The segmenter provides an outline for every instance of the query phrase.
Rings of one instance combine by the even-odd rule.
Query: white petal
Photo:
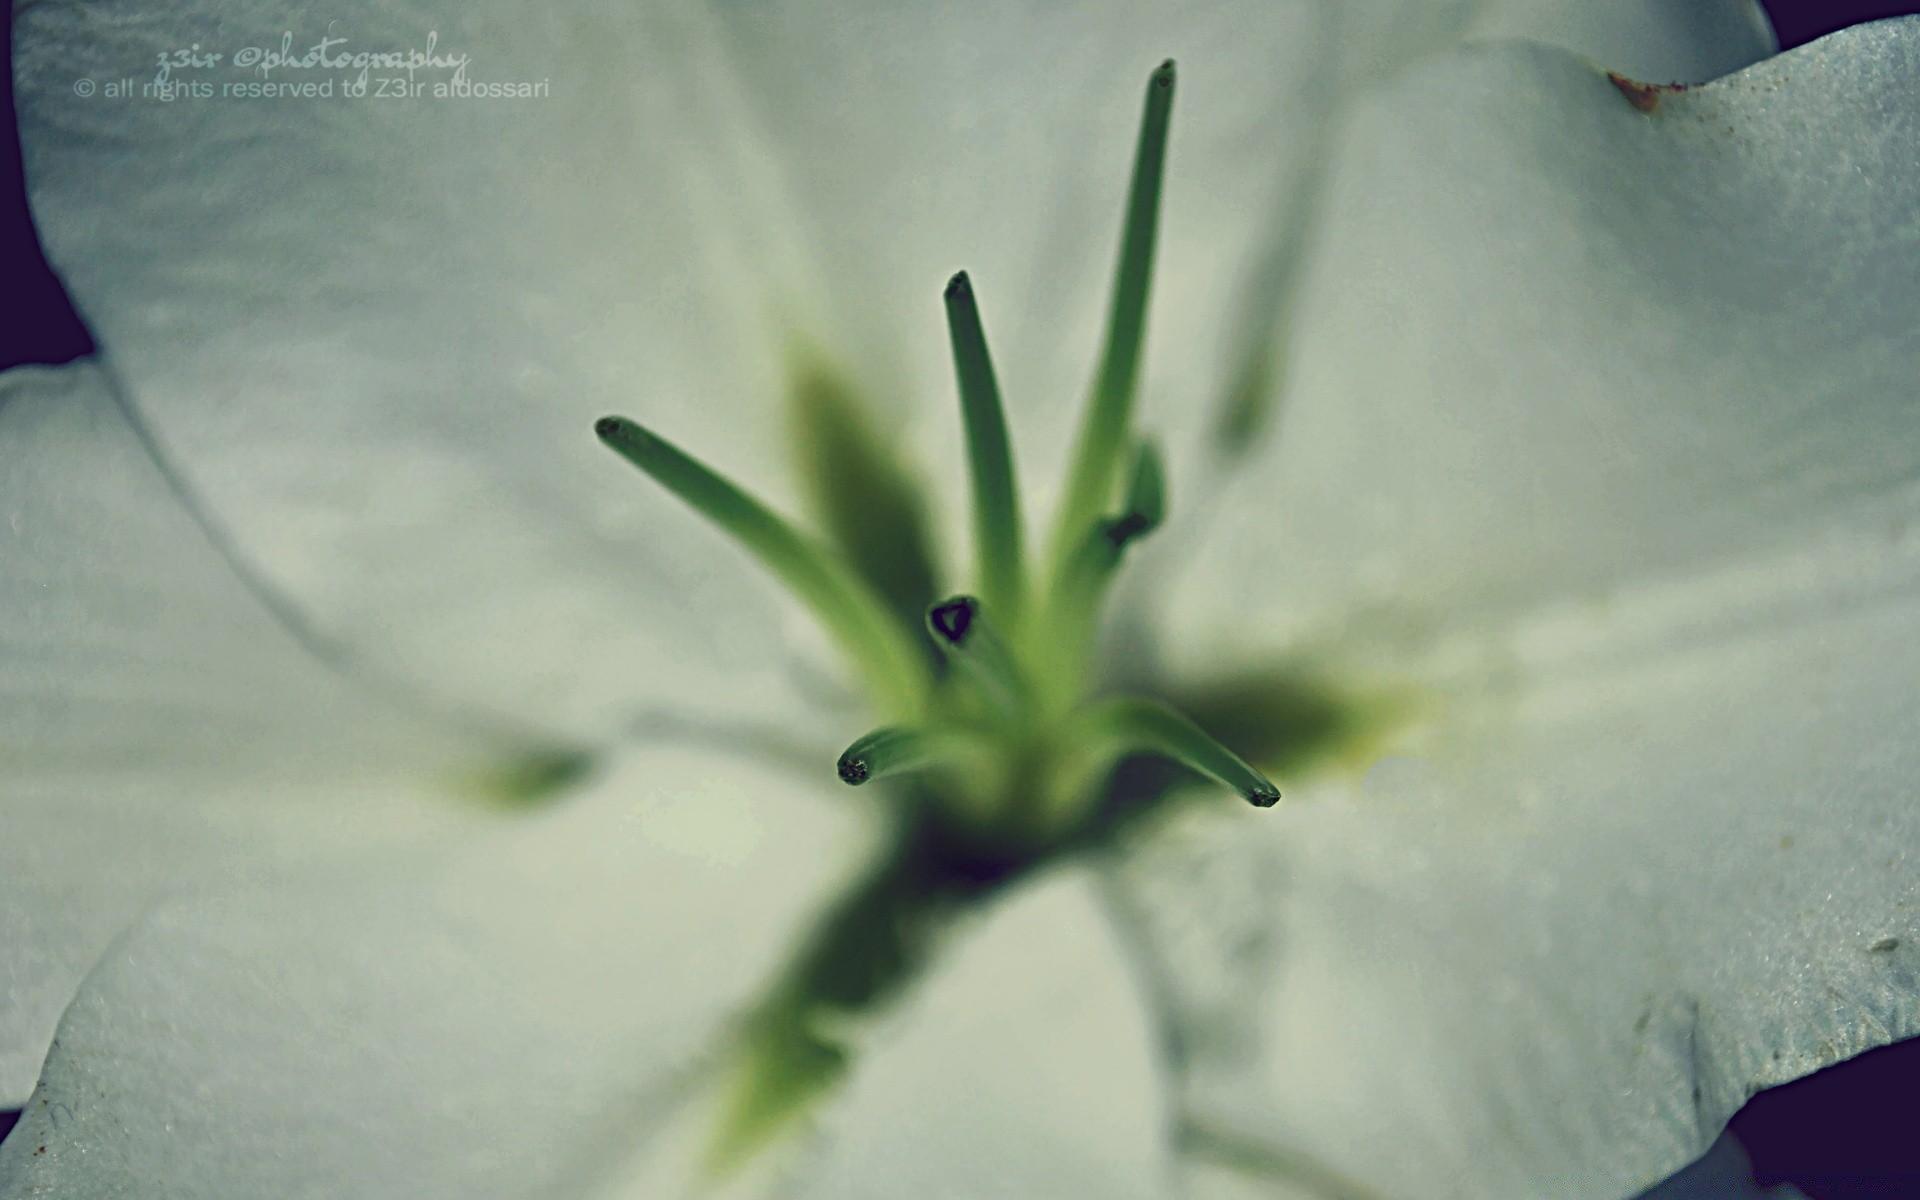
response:
[[[0,1106],[25,1098],[73,986],[110,940],[152,903],[170,894],[263,879],[346,852],[372,855],[471,825],[482,808],[453,796],[457,770],[488,765],[479,739],[434,725],[324,664],[298,643],[235,574],[172,494],[94,364],[56,369],[22,368],[0,378],[0,691],[0,1073]]]
[[[653,704],[730,703],[780,692],[784,611],[754,571],[592,442],[588,423],[606,410],[627,410],[780,496],[778,401],[789,338],[815,340],[880,396],[908,397],[949,496],[962,494],[937,289],[955,266],[975,268],[1009,388],[1050,464],[1091,363],[1142,79],[1168,53],[1186,66],[1149,393],[1180,410],[1225,388],[1247,324],[1243,298],[1263,295],[1274,224],[1313,167],[1332,110],[1323,62],[1348,61],[1354,81],[1374,77],[1466,32],[1473,5],[1376,4],[1331,24],[1305,4],[862,6],[827,17],[806,6],[592,5],[528,14],[519,5],[442,4],[401,12],[362,0],[327,15],[334,53],[413,48],[471,55],[473,80],[547,82],[550,94],[521,100],[110,96],[107,85],[147,85],[159,53],[195,47],[226,60],[173,78],[214,84],[340,82],[349,70],[236,71],[235,52],[291,36],[297,54],[323,35],[288,9],[152,10],[67,1],[28,6],[19,20],[21,103],[34,200],[53,258],[163,439],[266,572],[336,633],[449,690],[564,728],[602,730]],[[1613,46],[1612,25],[1581,10],[1576,43]],[[1552,5],[1524,27],[1544,37],[1574,18]],[[1685,57],[1692,27],[1667,40]]]
[[[1298,807],[1236,820],[1161,851],[1146,904],[1190,1029],[1210,1032],[1189,1103],[1203,1123],[1387,1195],[1626,1196],[1696,1156],[1750,1093],[1920,1029],[1918,772],[1920,547],[1908,533],[1916,468],[1913,215],[1920,203],[1912,161],[1920,20],[1861,28],[1639,111],[1593,69],[1547,51],[1493,50],[1441,63],[1364,114],[1338,188],[1292,409],[1235,533],[1206,556],[1246,655],[1304,629],[1314,600],[1391,604],[1388,620],[1358,619],[1322,648],[1331,659],[1393,649],[1436,706],[1427,735],[1365,778],[1294,788]],[[1408,657],[1409,612],[1435,618],[1435,655]]]
[[[1911,381],[1919,355],[1913,282],[1920,260],[1910,229],[1920,190],[1913,164],[1915,26],[1900,22],[1861,27],[1639,111],[1595,68],[1543,50],[1491,50],[1449,58],[1361,111],[1327,204],[1328,229],[1308,282],[1286,410],[1262,459],[1209,520],[1214,536],[1184,580],[1182,626],[1193,657],[1245,654],[1247,629],[1277,644],[1378,609],[1403,630],[1431,617],[1453,625],[1688,570],[1698,561],[1799,544],[1832,528],[1860,529],[1912,511],[1903,489],[1920,463]]]
[[[655,1133],[727,1020],[756,995],[828,888],[842,881],[865,843],[851,814],[766,773],[685,751],[654,750],[624,762],[590,794],[429,872],[363,872],[317,885],[163,910],[113,949],[67,1012],[41,1084],[0,1158],[0,1193],[186,1197],[440,1197],[589,1194],[615,1162]]]
[[[337,93],[353,69],[241,71],[231,61],[245,47],[309,41],[301,14],[260,5],[242,14],[60,3],[23,14],[19,53],[24,135],[49,252],[159,435],[250,555],[324,627],[444,690],[558,728],[607,732],[647,709],[703,701],[737,715],[777,687],[787,654],[775,591],[730,546],[597,443],[591,421],[608,411],[632,412],[732,472],[763,477],[782,429],[770,414],[781,305],[807,301],[784,287],[784,214],[763,201],[765,163],[739,123],[737,81],[708,19],[672,3],[535,14],[508,4],[408,12],[361,2],[332,13],[311,35],[345,38],[333,53],[417,49],[472,56],[471,80],[548,82],[551,96],[525,99],[345,99]],[[149,98],[77,104],[72,77],[150,83],[157,53],[196,44],[227,56],[218,69],[173,75],[221,84],[331,80],[327,99]]]
[[[1204,825],[1156,852],[1142,872],[1142,901],[1196,1047],[1191,1110],[1211,1127],[1275,1146],[1383,1195],[1628,1196],[1697,1156],[1750,1094],[1920,1029],[1920,807],[1917,803],[1920,554],[1855,547],[1879,568],[1838,601],[1820,563],[1768,561],[1709,583],[1623,594],[1603,613],[1571,611],[1523,630],[1509,681],[1477,697],[1455,695],[1431,737],[1358,778],[1293,788],[1293,806]],[[1806,571],[1797,604],[1775,604],[1777,580]]]
[[[1719,77],[1765,58],[1778,48],[1768,21],[1758,0],[1630,0],[1605,4],[1569,0],[1493,0],[1473,14],[1472,38],[1530,38],[1571,49],[1605,67],[1637,79],[1668,83],[1700,83]]]
[[[1003,899],[921,984],[857,1064],[846,1093],[825,1119],[823,1150],[802,1169],[796,1194],[809,1200],[885,1200],[906,1195],[958,1200],[1047,1200],[1077,1196],[1131,1198],[1169,1195],[1171,1166],[1156,1037],[1133,975],[1085,872],[1070,871],[1044,878]]]

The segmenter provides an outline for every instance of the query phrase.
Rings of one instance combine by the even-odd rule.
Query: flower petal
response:
[[[764,202],[755,149],[737,121],[734,71],[707,20],[679,5],[615,6],[536,17],[510,4],[408,12],[362,2],[333,13],[312,38],[341,37],[331,54],[413,49],[472,55],[469,79],[546,81],[553,95],[530,99],[342,97],[355,68],[236,69],[237,54],[306,27],[297,10],[259,7],[240,15],[61,3],[22,13],[18,72],[36,205],[51,255],[163,443],[264,572],[334,633],[451,693],[557,728],[603,734],[634,720],[636,707],[742,711],[778,688],[788,655],[777,594],[739,554],[597,444],[591,422],[609,411],[634,411],[732,471],[763,476],[777,444],[778,305],[807,301],[782,286],[784,214]],[[254,85],[329,81],[326,99],[75,97],[73,77],[150,84],[158,53],[192,45],[227,56],[217,69],[175,71],[172,80]],[[416,79],[444,84],[452,71],[423,69]],[[403,74],[373,68],[370,87]]]
[[[1336,184],[1292,401],[1253,502],[1243,497],[1186,610],[1245,659],[1294,635],[1335,663],[1395,664],[1430,700],[1428,726],[1364,778],[1293,786],[1296,807],[1193,829],[1157,848],[1132,908],[1151,928],[1179,1024],[1198,1045],[1188,1098],[1197,1154],[1287,1171],[1302,1163],[1382,1195],[1627,1195],[1698,1155],[1749,1094],[1919,1029],[1920,808],[1915,805],[1920,546],[1909,532],[1916,474],[1914,285],[1920,181],[1913,168],[1920,20],[1859,28],[1686,93],[1619,88],[1590,67],[1548,50],[1500,49],[1451,56],[1366,110]],[[1380,607],[1336,628],[1312,619],[1340,602]],[[1183,647],[1191,664],[1213,657],[1205,634]]]
[[[96,365],[85,362],[58,369],[23,368],[0,376],[0,614],[0,885],[0,1106],[25,1098],[72,988],[108,942],[156,900],[181,891],[264,879],[347,852],[371,855],[470,827],[483,811],[452,796],[457,770],[487,766],[484,741],[417,715],[320,661],[294,638],[240,580],[176,499]]]
[[[925,979],[857,1063],[845,1095],[825,1118],[823,1150],[804,1167],[798,1195],[811,1200],[880,1200],[903,1196],[1040,1198],[1161,1196],[1171,1194],[1171,1164],[1157,1042],[1137,985],[1084,871],[1071,871],[1044,878],[1003,899]]]
[[[304,889],[284,888],[163,910],[114,947],[67,1012],[40,1086],[0,1157],[0,1196],[60,1194],[225,1197],[442,1197],[588,1194],[661,1126],[720,1034],[775,970],[828,888],[842,881],[866,842],[852,813],[762,771],[689,751],[658,749],[625,760],[589,794],[428,870],[353,872]]]
[[[1150,930],[1175,1019],[1192,1048],[1188,1112],[1202,1130],[1199,1157],[1245,1140],[1381,1195],[1628,1196],[1696,1157],[1750,1094],[1920,1029],[1920,806],[1915,803],[1920,553],[1885,557],[1871,587],[1836,602],[1818,565],[1770,560],[1710,582],[1619,595],[1605,613],[1569,612],[1523,630],[1509,678],[1478,696],[1454,695],[1430,736],[1358,778],[1297,785],[1279,810],[1202,822],[1157,846],[1137,869],[1134,910]],[[1812,577],[1798,604],[1776,604],[1778,579],[1806,570]]]
[[[251,556],[330,631],[446,689],[560,728],[601,732],[644,708],[780,695],[784,610],[763,582],[667,500],[624,475],[587,433],[593,417],[625,409],[782,498],[779,407],[795,342],[816,344],[872,395],[918,397],[919,441],[938,448],[945,494],[961,494],[937,291],[954,266],[975,267],[1011,393],[1042,431],[1030,444],[1055,460],[1093,353],[1141,80],[1168,53],[1186,64],[1151,390],[1183,406],[1222,390],[1237,364],[1219,338],[1259,283],[1277,206],[1312,168],[1330,115],[1323,59],[1369,78],[1462,35],[1476,6],[1376,4],[1336,26],[1307,5],[861,5],[827,18],[808,6],[578,5],[532,18],[516,5],[345,6],[314,30],[292,9],[253,5],[244,15],[61,0],[20,13],[18,74],[33,197],[54,260],[160,436]],[[331,54],[410,49],[471,55],[470,79],[548,85],[528,99],[435,99],[445,69],[406,74],[430,90],[404,99],[339,94],[354,68],[235,69],[238,51],[282,41],[298,56],[326,36]],[[217,66],[171,70],[171,81],[212,84],[211,96],[148,91],[159,54],[223,54]],[[1611,21],[1550,4],[1526,29],[1547,35],[1564,22],[1610,47]],[[331,83],[329,98],[245,98],[220,87]],[[1705,21],[1666,40],[1684,57]]]
[[[1222,500],[1197,571],[1184,574],[1185,631],[1239,656],[1249,627],[1281,643],[1368,609],[1454,628],[1574,597],[1600,598],[1615,584],[1687,572],[1696,562],[1797,545],[1826,531],[1900,519],[1912,506],[1901,490],[1920,463],[1910,385],[1917,358],[1912,223],[1920,185],[1906,148],[1915,128],[1912,23],[1862,26],[1706,86],[1682,92],[1617,87],[1596,69],[1544,50],[1491,50],[1452,57],[1363,108],[1327,201],[1328,227],[1304,295],[1298,357],[1280,427],[1243,486]]]

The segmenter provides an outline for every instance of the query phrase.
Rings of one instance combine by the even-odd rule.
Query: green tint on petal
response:
[[[454,791],[481,804],[506,809],[522,809],[540,806],[552,800],[568,788],[584,780],[594,766],[594,756],[582,751],[555,749],[529,752],[468,771],[454,781]]]
[[[753,1021],[737,1047],[731,1093],[719,1130],[706,1156],[706,1168],[713,1177],[726,1178],[743,1168],[844,1077],[852,1057],[846,1047],[819,1037],[805,1026],[797,1006],[771,1008]]]
[[[735,1081],[708,1160],[719,1174],[739,1168],[804,1115],[844,1074],[858,1026],[884,1009],[924,970],[936,939],[968,901],[982,898],[1024,865],[985,856],[955,840],[951,831],[931,817],[910,823],[866,878],[853,886],[815,928],[773,994],[750,1021],[738,1048]]]
[[[1368,761],[1395,732],[1409,724],[1420,711],[1420,700],[1411,690],[1361,692],[1340,687],[1315,674],[1295,668],[1279,668],[1217,677],[1173,690],[1168,701],[1244,759],[1281,778],[1297,778],[1331,764]]]
[[[854,572],[879,594],[907,627],[917,629],[927,606],[938,596],[937,556],[927,522],[927,507],[919,483],[895,451],[875,432],[865,407],[845,377],[813,358],[800,358],[793,366],[789,397],[795,466],[804,492],[822,535]]]
[[[1225,460],[1234,461],[1240,458],[1274,422],[1279,404],[1279,380],[1284,377],[1284,364],[1276,361],[1281,336],[1275,333],[1270,340],[1260,342],[1248,350],[1219,402],[1212,434],[1215,451]]]

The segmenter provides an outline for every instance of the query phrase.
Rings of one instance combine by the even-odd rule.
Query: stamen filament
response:
[[[890,726],[874,730],[858,739],[843,752],[836,763],[840,780],[851,786],[858,786],[874,780],[952,762],[966,752],[972,743],[964,735],[948,730]]]
[[[1150,442],[1143,442],[1138,446],[1122,515],[1102,526],[1102,532],[1119,550],[1156,529],[1164,521],[1167,505],[1167,488],[1164,466],[1156,446]]]
[[[922,653],[872,590],[811,539],[721,475],[629,419],[610,415],[596,422],[595,431],[602,441],[748,550],[812,611],[859,669],[876,700],[898,716],[917,717],[923,709],[928,682]]]
[[[1064,683],[1077,689],[1077,679],[1087,656],[1098,616],[1109,586],[1128,547],[1157,528],[1165,515],[1166,491],[1160,456],[1151,443],[1142,443],[1137,454],[1124,513],[1098,523],[1084,534],[1080,544],[1062,565],[1047,610],[1050,645]]]
[[[973,489],[973,522],[981,591],[987,602],[1009,627],[1017,624],[1024,599],[1022,527],[1015,471],[1003,407],[975,297],[966,271],[952,276],[944,296],[966,434]]]
[[[1280,792],[1266,777],[1183,715],[1160,703],[1137,697],[1122,697],[1094,707],[1083,718],[1088,739],[1105,742],[1121,752],[1148,752],[1163,755],[1231,788],[1256,807],[1270,807],[1280,799]]]
[[[1170,58],[1150,76],[1138,140],[1102,360],[1076,450],[1055,533],[1055,562],[1060,565],[1111,500],[1128,435],[1137,382],[1151,280],[1167,140],[1175,80],[1175,65]]]
[[[926,617],[929,633],[958,669],[974,683],[998,715],[1016,720],[1025,708],[1026,690],[1010,650],[984,616],[981,601],[969,596],[958,596],[930,608]]]

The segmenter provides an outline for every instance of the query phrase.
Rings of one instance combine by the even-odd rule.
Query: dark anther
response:
[[[836,764],[840,779],[845,783],[852,786],[858,786],[866,782],[871,774],[868,764],[862,757],[844,757]]]
[[[1262,787],[1249,792],[1246,797],[1249,802],[1256,807],[1267,808],[1274,806],[1281,798],[1280,791],[1269,787]]]
[[[1130,513],[1125,516],[1105,523],[1103,527],[1103,533],[1116,550],[1123,548],[1137,537],[1151,529],[1154,523],[1145,515],[1137,513]]]
[[[620,431],[623,423],[620,418],[612,416],[605,416],[596,421],[594,427],[596,435],[603,439],[609,439],[617,435]]]
[[[969,276],[966,271],[962,270],[951,277],[945,289],[945,296],[950,299],[958,298],[970,294],[971,289]]]
[[[930,620],[936,631],[949,642],[958,645],[963,641],[976,616],[977,602],[970,597],[961,597],[934,607],[929,614]]]

